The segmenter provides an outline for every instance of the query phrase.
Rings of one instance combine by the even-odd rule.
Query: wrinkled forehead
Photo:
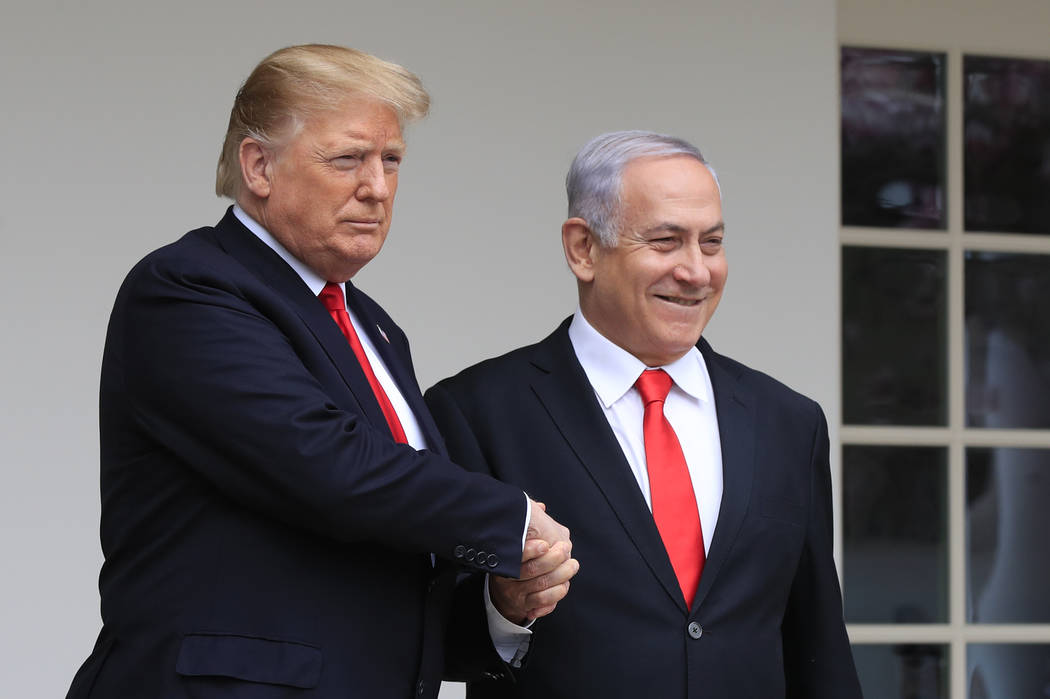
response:
[[[386,102],[366,95],[351,94],[333,106],[305,110],[296,115],[294,123],[289,124],[289,135],[285,142],[306,141],[320,146],[333,148],[355,146],[403,152],[405,145],[401,120],[396,110]]]
[[[687,206],[721,207],[721,195],[716,179],[708,166],[695,158],[685,155],[669,156],[648,156],[632,160],[624,168],[621,180],[620,199],[622,203],[635,206],[662,203],[677,203]]]

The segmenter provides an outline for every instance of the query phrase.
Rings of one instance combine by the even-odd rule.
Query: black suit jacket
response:
[[[533,646],[515,683],[478,683],[471,686],[471,697],[685,697],[701,699],[856,699],[860,692],[842,617],[840,592],[832,555],[832,513],[826,421],[818,405],[768,377],[714,352],[703,339],[699,345],[713,384],[721,442],[724,488],[719,517],[692,610],[686,607],[656,525],[569,341],[568,320],[544,341],[475,366],[431,388],[425,397],[457,463],[522,487],[571,530],[574,554],[582,567],[556,612],[535,622]]]
[[[69,698],[384,697],[436,696],[442,671],[442,639],[457,566],[439,561],[435,570],[428,551],[452,561],[458,546],[485,552],[466,566],[513,576],[518,572],[526,504],[520,489],[463,470],[450,462],[417,387],[405,335],[376,303],[347,283],[347,297],[421,424],[431,450],[421,451],[394,442],[379,407],[349,345],[321,303],[286,263],[228,213],[215,228],[202,228],[149,255],[130,272],[117,297],[107,334],[100,391],[102,542],[105,559],[100,578],[103,627],[94,651],[73,681]],[[470,614],[472,629],[482,628],[479,596]]]

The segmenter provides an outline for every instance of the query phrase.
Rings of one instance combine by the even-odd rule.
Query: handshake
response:
[[[489,592],[494,606],[507,620],[520,625],[551,613],[568,592],[570,579],[579,571],[579,563],[570,556],[572,547],[569,530],[557,522],[546,513],[544,504],[530,500],[530,520],[522,556],[522,564],[518,579],[491,576],[489,580]]]

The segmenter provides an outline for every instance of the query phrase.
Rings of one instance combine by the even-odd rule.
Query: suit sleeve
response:
[[[833,557],[833,519],[827,422],[822,411],[814,404],[817,415],[810,461],[810,511],[803,553],[792,585],[782,629],[787,695],[788,699],[861,699],[861,692],[843,619],[840,589]]]
[[[147,258],[130,276],[118,298],[110,328],[103,391],[115,392],[143,431],[225,495],[263,514],[341,541],[374,540],[405,551],[428,551],[453,559],[455,547],[464,545],[497,554],[496,573],[515,576],[519,573],[524,500],[520,490],[477,474],[467,473],[442,456],[393,442],[345,404],[338,405],[302,360],[303,345],[313,339],[287,332],[237,284],[215,273],[172,260]]]

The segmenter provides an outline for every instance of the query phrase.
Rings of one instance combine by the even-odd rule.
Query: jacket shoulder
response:
[[[713,350],[706,341],[701,341],[700,349],[710,372],[721,371],[735,378],[762,400],[789,410],[807,412],[817,411],[822,412],[820,406],[812,399],[788,386],[772,376]]]
[[[468,367],[453,375],[438,382],[435,386],[457,395],[475,393],[478,389],[504,386],[524,380],[536,370],[533,359],[542,342],[517,348],[495,357],[489,358]]]
[[[191,273],[197,269],[205,269],[215,264],[223,253],[217,238],[217,230],[213,227],[203,227],[189,231],[176,240],[148,253],[131,268],[128,275],[129,280],[152,273]]]

